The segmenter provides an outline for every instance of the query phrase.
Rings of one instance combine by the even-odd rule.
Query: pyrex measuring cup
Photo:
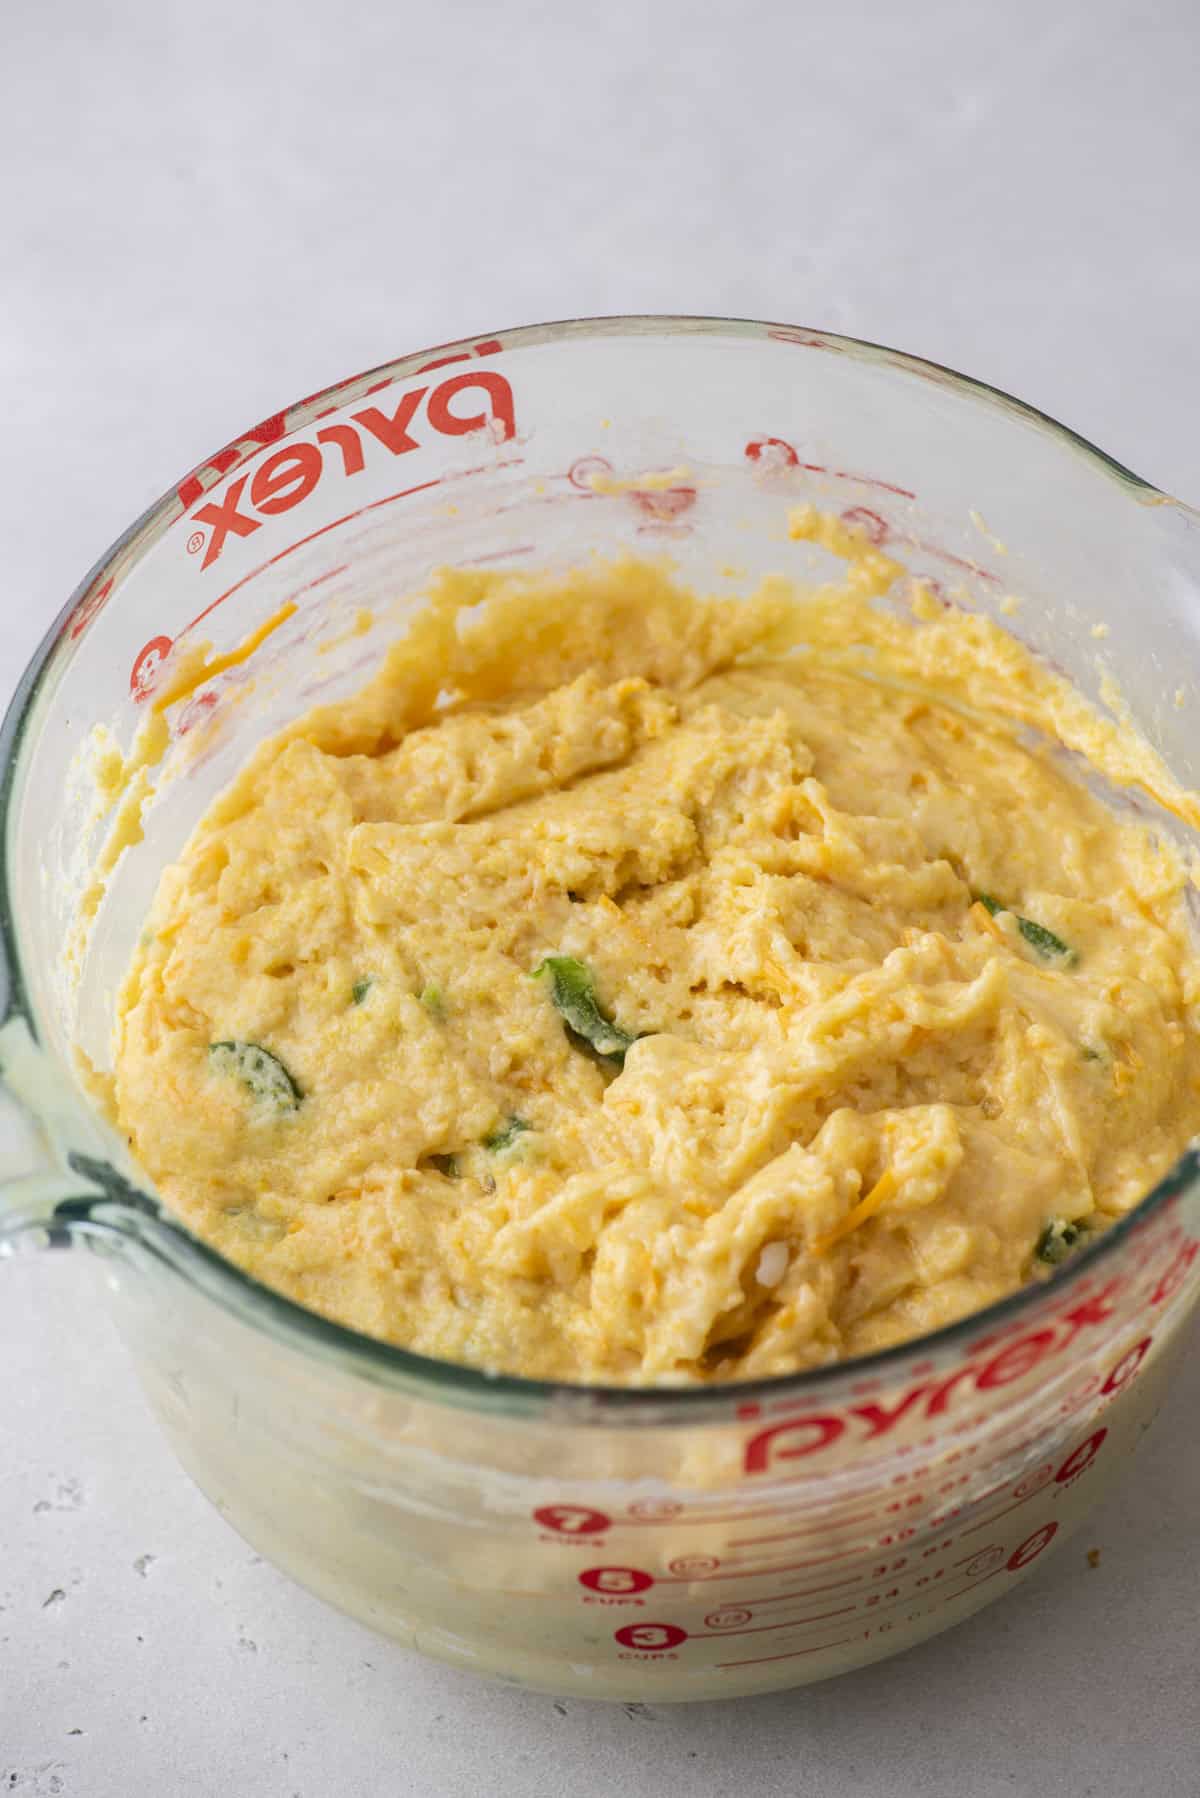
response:
[[[1134,1214],[1051,1280],[921,1342],[833,1369],[750,1385],[663,1391],[565,1388],[434,1363],[321,1320],[259,1286],[173,1225],[71,1075],[73,1041],[105,1069],[114,994],[162,866],[261,735],[313,704],[354,690],[413,609],[435,564],[561,567],[597,548],[668,552],[695,584],[747,590],[761,572],[817,573],[820,552],[786,539],[786,509],[807,500],[845,515],[943,592],[994,614],[1009,591],[1024,596],[1014,627],[1095,697],[1106,670],[1116,673],[1140,727],[1185,782],[1200,785],[1200,520],[1056,425],[994,391],[898,354],[812,331],[700,320],[622,319],[519,330],[400,360],[264,420],[167,494],[105,557],[72,600],[23,681],[5,727],[3,929],[7,987],[0,1057],[24,1121],[24,1163],[0,1194],[0,1247],[89,1246],[154,1406],[187,1469],[249,1541],[317,1592],[379,1629],[454,1662],[559,1693],[666,1700],[755,1692],[848,1670],[942,1629],[1007,1590],[1068,1534],[1119,1468],[1154,1410],[1200,1288],[1200,1167],[1192,1150]],[[64,951],[102,839],[80,753],[97,722],[127,747],[174,647],[207,639],[227,653],[286,605],[295,608],[256,653],[227,663],[165,714],[171,731],[152,797],[109,881],[74,985],[64,977]]]

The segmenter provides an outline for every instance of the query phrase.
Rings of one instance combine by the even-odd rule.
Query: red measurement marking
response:
[[[472,352],[454,354],[437,358],[420,366],[415,373],[424,373],[450,364],[469,360],[472,353],[477,356],[499,353],[504,348],[500,339],[488,339],[475,344]]]
[[[679,1576],[685,1580],[693,1580],[705,1578],[715,1573],[720,1564],[719,1557],[707,1555],[687,1555],[677,1557],[670,1562],[668,1569],[671,1574]]]
[[[965,1539],[981,1529],[987,1528],[1004,1516],[1026,1504],[1029,1500],[1028,1496],[1017,1500],[998,1511],[993,1513],[987,1518],[965,1530],[960,1532],[960,1539]]]
[[[163,662],[173,647],[172,638],[161,635],[153,638],[145,644],[135,659],[130,676],[130,690],[135,702],[140,702],[149,696],[153,689]]]
[[[989,1546],[982,1550],[974,1550],[953,1564],[957,1567],[967,1566],[969,1571],[976,1574],[991,1570],[1001,1565],[1005,1557],[1005,1551],[999,1544]]]
[[[989,1437],[989,1448],[1002,1441],[1008,1444],[1001,1451],[979,1462],[974,1470],[974,1475],[978,1476],[991,1467],[1010,1462],[1025,1448],[1034,1446],[1045,1433],[1040,1430],[1024,1434],[1019,1433],[1027,1430],[1027,1420],[1022,1420],[1005,1430]],[[978,1454],[978,1445],[970,1445],[963,1452],[968,1455]],[[1016,1443],[1011,1440],[1013,1436],[1020,1436]]]
[[[1173,1260],[1151,1294],[1149,1304],[1158,1305],[1174,1297],[1183,1285],[1190,1269],[1200,1253],[1200,1242],[1188,1239],[1177,1251]]]
[[[700,1581],[709,1582],[716,1580],[741,1579],[755,1577],[754,1574],[741,1568],[721,1573],[698,1574],[665,1576],[658,1576],[656,1584],[685,1584],[696,1583]],[[672,1562],[672,1567],[678,1563]]]
[[[803,471],[827,474],[836,479],[854,482],[914,500],[916,495],[913,491],[880,478],[850,471],[834,469],[825,465],[803,462],[792,444],[776,437],[766,437],[752,440],[745,445],[744,456],[754,462],[764,461],[768,469],[797,468]]]
[[[876,1577],[881,1577],[898,1572],[909,1565],[909,1556],[902,1555],[889,1563],[885,1562],[878,1565],[873,1570]]]
[[[216,692],[209,690],[194,697],[179,716],[176,725],[176,734],[181,737],[187,734],[206,718],[218,704],[218,697]]]
[[[594,1592],[615,1595],[635,1594],[647,1590],[655,1583],[652,1575],[642,1570],[624,1567],[603,1566],[586,1569],[578,1575],[579,1583]]]
[[[672,1516],[673,1523],[679,1525],[741,1524],[748,1520],[770,1517],[785,1517],[793,1514],[793,1507],[770,1506],[752,1510],[743,1510],[727,1513],[710,1513],[700,1512]],[[633,1514],[635,1507],[630,1507],[630,1514],[619,1520],[622,1528],[655,1524],[662,1519],[657,1516]]]
[[[1146,1337],[1123,1355],[1109,1375],[1101,1389],[1102,1395],[1116,1392],[1136,1375],[1152,1343],[1152,1337]]]
[[[574,1536],[597,1533],[611,1527],[611,1519],[606,1513],[586,1507],[566,1504],[558,1504],[537,1508],[532,1513],[533,1519],[545,1528],[558,1533]]]
[[[210,469],[216,470],[219,478],[241,463],[252,460],[286,434],[286,413],[279,412],[247,431],[239,438],[219,451],[185,478],[176,491],[183,510],[187,511],[207,490],[199,478]],[[242,445],[254,444],[254,449],[246,448],[242,454]]]
[[[981,1572],[968,1583],[956,1591],[943,1594],[942,1599],[943,1603],[953,1602],[966,1593],[994,1576],[1001,1568],[990,1568],[986,1571]],[[1058,1525],[1054,1524],[1051,1529],[1057,1530]]]
[[[697,495],[695,487],[680,486],[668,489],[631,489],[629,496],[640,509],[654,519],[673,519],[694,506]]]
[[[732,1548],[785,1540],[814,1533],[813,1528],[803,1528],[754,1537],[733,1539],[730,1544]],[[877,1513],[873,1511],[843,1518],[839,1517],[816,1527],[820,1533],[827,1533],[863,1522],[873,1521]]]
[[[1051,1483],[1055,1474],[1053,1462],[1047,1462],[1025,1476],[1013,1489],[1013,1496],[1018,1499],[1023,1499],[1031,1496]]]
[[[612,475],[612,463],[602,456],[595,454],[582,457],[572,464],[565,477],[572,486],[586,493],[590,497],[597,497],[591,485],[591,478],[597,475]]]
[[[751,1601],[756,1605],[771,1604],[794,1598],[815,1596],[856,1584],[865,1577],[861,1574],[855,1574],[845,1579],[826,1583],[815,1588],[807,1588],[763,1598],[755,1596]],[[704,1576],[705,1583],[732,1579],[747,1580],[761,1576],[742,1569]],[[659,1577],[655,1582],[660,1585],[689,1583],[686,1579]],[[777,1573],[786,1569],[769,1570]]]
[[[530,496],[509,504],[498,506],[493,509],[493,515],[498,517],[513,511],[523,511],[532,506],[557,506],[567,503],[594,502],[604,497],[595,493],[574,491],[567,493],[553,493]],[[505,467],[512,465],[506,461]]]
[[[717,1668],[724,1669],[774,1662],[809,1654],[847,1644],[857,1638],[838,1638],[832,1642],[817,1644],[770,1656],[748,1658],[726,1663],[717,1663]]]
[[[1051,1520],[1043,1525],[1016,1548],[1009,1557],[1006,1566],[1009,1571],[1018,1571],[1028,1565],[1041,1554],[1057,1533],[1059,1526],[1057,1521]]]
[[[904,1561],[877,1575],[859,1596],[865,1598],[870,1593],[875,1591],[880,1587],[894,1585],[897,1579],[902,1577],[901,1569],[907,1566],[907,1557]],[[907,1570],[911,1573],[915,1570],[915,1566]]]
[[[745,446],[744,456],[754,462],[765,461],[768,468],[793,467],[800,465],[798,455],[794,447],[785,440],[773,436],[750,440]],[[814,471],[825,472],[814,465],[802,465]]]
[[[863,1575],[855,1575],[843,1581],[833,1582],[819,1588],[808,1588],[774,1595],[764,1598],[754,1597],[751,1601],[758,1610],[765,1606],[800,1598],[806,1599],[856,1584],[862,1579]]]
[[[913,591],[920,589],[940,603],[944,607],[949,607],[950,601],[947,595],[942,581],[926,573],[919,573],[912,576],[912,587]]]
[[[111,594],[113,586],[113,578],[111,577],[86,596],[77,609],[68,627],[68,633],[72,641],[81,636],[96,615],[102,610]]]
[[[1014,1443],[1010,1442],[1004,1449],[984,1460],[978,1462],[972,1473],[976,1479],[993,1469],[1011,1465],[1012,1461],[1024,1451],[1037,1445],[1045,1432],[1039,1430],[1030,1435],[1023,1435]],[[996,1495],[996,1487],[986,1493],[977,1501],[972,1502],[989,1503]],[[969,1449],[967,1453],[975,1453],[975,1449]]]
[[[915,499],[916,495],[913,491],[879,478],[849,471],[831,470],[835,478],[853,481],[870,486],[910,499]]]
[[[474,566],[484,564],[517,555],[529,554],[535,550],[537,546],[532,543],[527,543],[473,557],[458,559],[457,566]]]
[[[841,521],[876,547],[882,547],[887,541],[890,534],[890,526],[879,514],[864,507],[856,507],[843,511],[840,515]]]
[[[825,1613],[809,1616],[781,1619],[762,1625],[752,1625],[748,1627],[694,1633],[691,1639],[717,1639],[801,1626],[808,1623],[826,1620],[841,1615],[852,1613],[857,1607],[852,1605]]]
[[[930,1615],[946,1606],[976,1586],[995,1576],[1000,1566],[990,1568],[978,1577],[956,1591],[937,1593],[937,1603],[929,1605],[923,1615]],[[915,1586],[913,1591],[895,1597],[894,1602],[871,1608],[866,1612],[873,1626],[876,1619],[913,1604],[916,1597]]]
[[[1068,1483],[1088,1468],[1095,1458],[1107,1435],[1107,1428],[1101,1428],[1094,1433],[1075,1448],[1054,1476],[1056,1483],[1061,1484]]]
[[[1057,1485],[1066,1485],[1094,1462],[1108,1433],[1105,1429],[1098,1429],[1074,1448],[1053,1477]],[[990,1517],[958,1533],[964,1538],[983,1530],[1000,1518],[1006,1518],[1010,1510],[1016,1510],[1051,1481],[1048,1474],[1034,1487],[1029,1487],[1029,1475],[1015,1488],[1016,1500],[1001,1510],[993,1510]]]
[[[294,601],[347,571],[349,564],[341,564],[313,578],[291,593],[288,597],[289,601]]]
[[[828,1556],[793,1563],[779,1564],[767,1564],[756,1568],[751,1565],[743,1565],[737,1571],[736,1577],[749,1578],[781,1574],[787,1572],[805,1570],[826,1565],[861,1553],[860,1547],[853,1547]]]
[[[181,636],[192,630],[213,611],[247,583],[297,550],[351,521],[406,497],[458,480],[488,471],[491,465],[485,464],[433,479],[382,497],[347,513],[301,538],[265,561],[236,582],[206,607],[180,632]],[[523,464],[523,458],[511,458],[503,464],[506,469]]]
[[[639,1623],[618,1628],[614,1633],[614,1639],[624,1647],[650,1652],[667,1650],[675,1647],[688,1639],[688,1632],[681,1627],[668,1623]]]
[[[798,1497],[789,1496],[785,1505],[762,1505],[741,1510],[732,1520],[740,1524],[767,1518],[780,1518],[790,1524],[810,1514],[827,1518],[831,1515],[828,1502],[816,1497],[805,1502]],[[773,1488],[788,1485],[788,1476],[782,1476],[778,1479],[756,1485],[754,1489],[761,1498],[767,1498],[767,1485]]]
[[[996,1576],[997,1569],[992,1569],[967,1583],[962,1587],[954,1591],[940,1593],[936,1604],[931,1605],[924,1615],[931,1615],[953,1603],[968,1592]],[[899,1601],[899,1606],[889,1607],[894,1609],[912,1602],[913,1594]]]
[[[930,544],[911,536],[905,536],[901,540],[911,547],[922,553],[934,556],[952,565],[963,569],[980,579],[994,585],[1000,584],[1000,578],[971,560],[960,557],[935,544]]]
[[[870,1584],[864,1587],[858,1598],[869,1602],[869,1594],[883,1587],[895,1584],[898,1579],[902,1579],[906,1570],[911,1575],[916,1573],[921,1565],[921,1561],[910,1564],[907,1555],[888,1567],[876,1569]],[[774,1599],[761,1600],[755,1599],[751,1601],[757,1606],[778,1601]],[[942,1544],[933,1553],[941,1552],[955,1544],[949,1541]],[[974,1551],[974,1559],[982,1551]],[[922,1561],[926,1558],[923,1553]]]
[[[794,1526],[808,1519],[816,1520],[823,1531],[830,1530],[842,1521],[841,1513],[830,1510],[828,1503],[823,1504],[818,1497],[805,1502],[797,1500],[767,1511],[742,1510],[734,1521],[740,1524],[773,1518]]]
[[[966,1557],[971,1563],[967,1571],[977,1571],[977,1579],[969,1580],[955,1591],[944,1591],[937,1596],[937,1604],[926,1611],[924,1615],[931,1616],[990,1579],[1002,1570],[1019,1573],[1038,1557],[1044,1548],[1048,1548],[1058,1533],[1058,1522],[1050,1520],[1018,1544],[1006,1561],[1002,1548],[997,1544]],[[912,1603],[912,1593],[871,1612],[873,1619]],[[954,1566],[963,1566],[964,1561],[957,1561]]]
[[[1068,1394],[1059,1408],[1061,1414],[1068,1414],[1081,1408],[1100,1392],[1103,1382],[1099,1375],[1092,1375],[1072,1393]]]

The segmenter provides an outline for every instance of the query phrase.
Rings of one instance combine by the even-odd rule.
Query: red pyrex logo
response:
[[[820,1453],[842,1437],[851,1425],[857,1425],[867,1441],[889,1434],[905,1417],[933,1419],[945,1413],[955,1390],[968,1387],[984,1394],[1025,1378],[1046,1359],[1058,1357],[1073,1344],[1081,1332],[1105,1326],[1115,1314],[1114,1297],[1127,1282],[1115,1279],[1098,1293],[1078,1303],[1049,1324],[1005,1344],[990,1355],[970,1360],[946,1377],[921,1381],[888,1402],[866,1401],[848,1406],[844,1412],[810,1413],[784,1418],[754,1433],[744,1445],[744,1471],[749,1475],[770,1472],[782,1464]],[[1152,1343],[1149,1336],[1122,1357],[1103,1388],[1107,1394],[1116,1391],[1137,1373]]]
[[[864,1432],[866,1441],[889,1434],[903,1419],[934,1418],[944,1414],[956,1389],[989,1392],[1025,1378],[1046,1359],[1058,1357],[1074,1344],[1080,1333],[1106,1327],[1117,1314],[1117,1298],[1129,1299],[1131,1288],[1141,1284],[1140,1276],[1115,1276],[1091,1296],[1082,1299],[1039,1328],[1000,1345],[996,1340],[976,1344],[977,1354],[945,1378],[921,1380],[887,1402],[867,1400],[836,1411],[785,1416],[751,1435],[744,1445],[743,1464],[746,1475],[772,1472],[779,1464],[801,1459],[828,1449],[852,1427]],[[1200,1255],[1200,1241],[1182,1238],[1177,1230],[1168,1241],[1165,1268],[1160,1260],[1151,1262],[1146,1303],[1154,1309],[1174,1299],[1186,1284]],[[1147,1336],[1124,1353],[1100,1388],[1104,1395],[1112,1395],[1138,1374],[1154,1338]],[[755,1416],[757,1405],[743,1409],[742,1416]]]
[[[1113,1297],[1119,1283],[1114,1282],[1100,1293],[1078,1304],[1049,1325],[1012,1341],[987,1358],[968,1362],[944,1378],[919,1382],[887,1404],[872,1400],[849,1406],[845,1413],[812,1413],[784,1419],[755,1433],[745,1444],[744,1465],[746,1474],[764,1473],[780,1463],[801,1459],[825,1449],[842,1437],[851,1421],[865,1426],[866,1441],[888,1434],[907,1415],[935,1418],[946,1411],[955,1388],[968,1385],[983,1393],[1024,1378],[1045,1358],[1063,1353],[1083,1330],[1103,1325],[1114,1315]]]
[[[315,431],[315,441],[295,440],[261,461],[253,471],[232,480],[222,499],[201,505],[189,521],[193,528],[186,541],[192,554],[203,550],[202,570],[218,560],[230,535],[244,539],[259,530],[266,519],[288,512],[310,496],[331,469],[349,479],[363,471],[367,446],[375,443],[397,458],[422,446],[422,431],[453,437],[488,428],[499,443],[515,436],[514,399],[509,381],[495,371],[472,369],[447,378],[435,386],[423,385],[402,393],[392,411],[369,404],[352,413],[350,420],[329,424]],[[265,447],[284,434],[284,415],[277,415],[249,433],[244,441]],[[178,493],[186,507],[204,492],[197,473],[184,482]],[[255,451],[225,450],[207,466],[227,469]]]

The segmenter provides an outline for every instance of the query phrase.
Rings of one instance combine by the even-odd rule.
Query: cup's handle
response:
[[[15,1011],[0,1029],[0,1256],[85,1239],[118,1240],[142,1214],[158,1209],[114,1164],[118,1158],[112,1133],[83,1105],[65,1075],[35,1041],[24,1017]]]

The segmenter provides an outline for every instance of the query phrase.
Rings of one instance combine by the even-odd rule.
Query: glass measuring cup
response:
[[[935,1632],[998,1596],[1068,1534],[1114,1474],[1154,1410],[1200,1288],[1200,1189],[1192,1151],[1136,1212],[1050,1281],[935,1336],[843,1367],[750,1386],[652,1392],[554,1387],[430,1362],[324,1322],[258,1286],[171,1223],[71,1074],[73,1041],[105,1068],[113,998],[162,867],[256,740],[302,710],[360,686],[436,564],[562,567],[595,550],[666,551],[702,589],[730,564],[743,591],[763,572],[818,573],[815,550],[786,540],[786,509],[805,500],[843,514],[940,589],[994,614],[1010,589],[1025,598],[1014,627],[1095,698],[1108,664],[1144,733],[1186,782],[1200,785],[1200,749],[1190,723],[1200,662],[1200,519],[1024,406],[928,364],[813,331],[701,320],[627,319],[531,328],[404,359],[266,419],[175,488],[110,551],[73,599],[23,681],[5,727],[3,921],[6,979],[0,1062],[24,1123],[23,1162],[0,1193],[0,1248],[90,1247],[149,1395],[185,1466],[250,1542],[316,1591],[379,1629],[460,1664],[555,1692],[656,1701],[758,1692],[852,1668]],[[110,878],[74,985],[63,960],[103,835],[81,755],[97,722],[128,747],[173,648],[206,639],[226,653],[284,607],[295,607],[253,656],[229,664],[168,713],[170,737],[152,800]]]

